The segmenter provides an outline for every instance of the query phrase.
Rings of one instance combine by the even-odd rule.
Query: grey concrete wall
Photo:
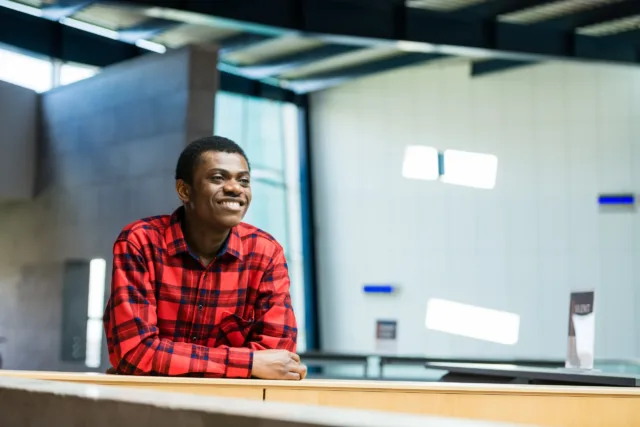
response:
[[[34,189],[35,165],[35,151],[37,132],[38,108],[38,94],[31,90],[2,81],[0,81],[0,202],[28,200],[32,197]]]
[[[8,342],[0,345],[5,369],[86,370],[82,363],[60,362],[60,342],[63,265],[64,260],[102,258],[107,260],[107,290],[110,274],[112,244],[122,227],[132,221],[145,216],[171,212],[179,203],[175,195],[173,174],[178,154],[193,137],[212,135],[215,95],[217,84],[217,51],[194,47],[163,55],[150,55],[108,68],[91,78],[44,93],[41,100],[42,127],[38,158],[37,195],[33,202],[0,205],[0,336],[7,336]],[[106,364],[106,350],[102,360]]]

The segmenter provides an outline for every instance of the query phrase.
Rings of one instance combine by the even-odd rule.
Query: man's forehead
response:
[[[246,160],[240,153],[231,153],[211,151],[208,151],[201,154],[198,164],[198,169],[206,170],[217,169],[221,169],[233,172],[248,171],[248,165]]]

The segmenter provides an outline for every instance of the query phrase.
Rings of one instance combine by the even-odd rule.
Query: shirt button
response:
[[[193,336],[192,339],[194,342],[197,341],[197,337],[195,336]]]
[[[203,310],[203,305],[199,305],[198,308],[199,310]]]

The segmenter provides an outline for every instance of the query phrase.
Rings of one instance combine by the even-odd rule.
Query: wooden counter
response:
[[[165,391],[186,393],[224,397],[247,398],[251,399],[264,400],[265,384],[270,381],[206,379],[179,377],[153,377],[112,375],[88,373],[73,373],[38,371],[18,371],[0,370],[0,376],[7,376],[31,379],[103,385],[107,385]]]
[[[0,375],[47,380],[121,386],[218,396],[239,397],[271,401],[309,404],[360,409],[372,409],[396,412],[469,418],[481,420],[523,423],[553,427],[640,427],[640,390],[636,388],[621,388],[478,384],[460,384],[450,383],[328,380],[278,381],[146,377],[23,371],[0,371]]]
[[[305,405],[172,393],[72,382],[58,382],[0,376],[0,426],[34,426],[61,427],[65,426],[122,427],[226,426],[245,427],[388,427],[392,426],[413,427],[527,427],[523,425],[496,423],[438,417],[432,417],[374,411],[366,411]]]

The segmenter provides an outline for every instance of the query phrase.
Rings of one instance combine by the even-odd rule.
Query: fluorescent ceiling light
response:
[[[41,9],[19,3],[8,0],[0,0],[0,6],[4,7],[20,12],[28,14],[33,16],[42,17],[43,13]]]
[[[166,52],[167,49],[164,45],[150,41],[142,39],[140,39],[135,42],[136,46],[137,46],[144,49],[162,54]]]
[[[442,299],[433,298],[428,301],[427,306],[425,325],[427,329],[433,330],[506,345],[513,345],[517,343],[519,336],[520,316],[513,313],[460,303]]]
[[[498,159],[495,155],[454,150],[445,150],[443,154],[444,164],[444,173],[441,178],[441,182],[449,184],[486,189],[491,189],[495,187],[497,172]]]
[[[71,18],[65,18],[60,19],[60,23],[75,28],[88,32],[115,40],[119,39],[119,35],[117,31],[112,30],[81,21]]]
[[[420,146],[407,146],[405,149],[402,171],[403,177],[408,179],[431,180],[437,180],[439,175],[438,151],[434,147]]]

